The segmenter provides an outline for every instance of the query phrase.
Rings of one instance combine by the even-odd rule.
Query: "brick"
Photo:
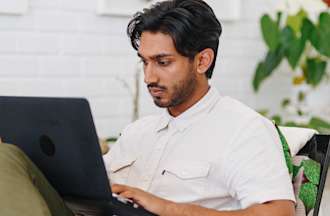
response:
[[[59,0],[53,0],[49,1],[41,0],[30,0],[30,5],[32,8],[45,9],[55,9],[59,8]]]
[[[111,116],[113,117],[101,118],[94,118],[95,123],[97,132],[99,137],[103,138],[114,137],[118,137],[119,135],[126,126],[131,122],[131,118],[128,116]]]
[[[98,78],[91,78],[87,79],[81,78],[75,78],[71,79],[67,78],[68,79],[63,80],[64,86],[64,88],[68,96],[77,97],[92,97],[103,96],[107,95],[107,93],[103,85],[103,80]]]
[[[248,39],[261,40],[261,33],[260,31],[259,22],[246,20],[239,20],[241,21],[233,22],[222,22],[223,32],[221,37],[223,40],[230,39],[237,39],[241,40]]]
[[[78,13],[61,11],[57,10],[47,10],[43,9],[45,10],[37,10],[34,15],[35,17],[36,28],[39,30],[48,31],[73,32],[77,31],[78,27],[78,19],[79,15]]]
[[[119,115],[124,116],[124,115],[131,116],[132,114],[132,101],[130,97],[101,97],[99,98],[91,98],[90,100],[90,104],[95,113],[95,117],[99,117],[100,118],[104,117],[119,116]]]
[[[0,88],[0,94],[8,95],[25,96],[64,96],[64,92],[62,87],[61,89],[61,80],[52,80],[32,78],[18,78],[20,79],[15,78],[15,79],[5,79],[0,80],[1,87]]]
[[[112,76],[118,73],[118,69],[122,63],[121,62],[121,58],[119,58],[115,56],[99,56],[95,57],[88,57],[84,60],[85,74],[89,76],[103,76],[107,77],[112,75]]]
[[[122,81],[120,81],[116,78],[114,77],[110,77],[112,78],[103,79],[102,87],[108,96],[117,96],[126,97],[130,97],[131,95],[132,88],[131,83],[128,83],[128,87],[124,85]],[[125,80],[124,78],[123,80]]]
[[[243,59],[249,57],[255,57],[260,58],[264,55],[266,51],[264,43],[260,40],[246,39],[248,40],[236,39],[228,39],[228,38],[225,40],[221,40],[219,47],[219,52],[222,56],[231,57],[236,57],[239,61],[238,57]]]
[[[56,54],[59,50],[59,40],[58,36],[53,34],[35,33],[19,33],[17,36],[17,51],[20,52],[24,53],[47,54]]]
[[[88,76],[102,76],[106,77],[111,76],[121,76],[119,77],[126,76],[133,76],[137,69],[137,59],[127,58],[116,56],[108,55],[110,56],[107,56],[87,57],[84,62],[85,70],[85,74]]]
[[[95,0],[58,0],[59,2],[59,4],[62,10],[77,10],[84,11],[95,12],[97,3]]]
[[[0,35],[0,52],[15,52],[16,50],[16,33],[14,32],[2,32]]]
[[[17,79],[13,79],[3,78],[3,76],[0,80],[0,95],[7,96],[12,95],[16,95],[20,93],[22,87],[17,81]]]
[[[217,65],[214,72],[214,75],[220,74],[221,77],[226,76],[226,77],[231,76],[239,76],[250,77],[253,75],[257,65],[258,58],[253,57],[241,59],[239,60],[239,64],[237,64],[237,60],[238,61],[236,57],[225,57],[221,58],[221,56],[218,60]],[[258,59],[261,60],[261,59],[262,58]],[[244,65],[244,67],[241,66]]]
[[[31,96],[46,96],[57,97],[61,97],[66,95],[63,87],[63,83],[62,80],[58,79],[46,79],[38,78],[36,79],[32,79],[24,81],[22,81],[22,85],[24,85],[24,88],[21,93],[22,95]]]
[[[36,75],[37,73],[37,63],[36,58],[32,57],[20,56],[0,56],[0,74],[1,76],[10,77],[32,77]]]
[[[260,18],[264,13],[268,13],[270,12],[275,13],[274,8],[275,10],[276,5],[280,4],[275,0],[263,1],[265,0],[244,0],[246,1],[242,1],[242,6],[243,10],[241,10],[242,14],[241,16],[243,20],[250,20],[258,22],[258,21]]]
[[[28,9],[28,0],[11,0],[9,1],[1,1],[0,9],[0,13],[1,15],[4,14],[17,15],[21,15],[26,13]]]
[[[131,57],[136,56],[136,51],[131,47],[129,39],[127,36],[111,36],[107,37],[103,37],[102,41],[102,45],[104,54],[109,55],[123,55],[127,57]]]
[[[54,77],[63,77],[61,78],[70,77],[78,77],[82,75],[81,72],[81,62],[80,58],[67,56],[43,56],[38,58],[39,74],[39,76]]]
[[[35,28],[35,24],[34,15],[33,17],[32,12],[29,11],[26,15],[25,13],[24,16],[17,16],[1,15],[0,31],[1,30],[34,30]]]
[[[81,35],[69,34],[64,34],[61,39],[60,46],[60,52],[64,54],[83,55],[100,55],[103,53],[102,42],[102,37],[101,37],[97,35],[87,35],[79,34]]]
[[[128,23],[129,19],[127,18],[118,17],[102,16],[97,16],[93,13],[88,14],[87,12],[86,14],[81,15],[78,19],[79,25],[78,29],[83,32],[100,33],[104,33],[108,35],[113,35],[123,37],[127,37],[126,34],[126,27]]]

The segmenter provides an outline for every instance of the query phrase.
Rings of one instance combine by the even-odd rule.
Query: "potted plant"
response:
[[[260,20],[262,35],[268,49],[266,56],[257,66],[252,83],[255,93],[259,90],[263,81],[271,76],[282,62],[286,60],[291,71],[291,76],[289,77],[292,81],[293,88],[298,89],[295,94],[294,98],[284,98],[282,102],[282,107],[292,111],[303,120],[298,122],[290,121],[284,121],[280,115],[271,116],[278,124],[308,127],[314,128],[322,132],[330,132],[330,125],[327,121],[315,116],[311,116],[306,106],[306,96],[308,92],[314,90],[323,82],[329,82],[330,74],[330,25],[329,0],[325,1],[317,0],[288,0],[283,2],[282,8],[277,14],[275,19],[268,14],[263,15]]]

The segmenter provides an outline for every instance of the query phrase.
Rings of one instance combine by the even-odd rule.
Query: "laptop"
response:
[[[319,140],[318,140],[321,145],[322,144],[324,156],[321,172],[318,190],[318,194],[317,194],[314,213],[313,215],[318,216],[326,216],[330,214],[330,174],[329,170],[330,160],[330,135],[320,135],[318,136]]]
[[[87,100],[82,98],[57,98],[35,97],[8,97],[0,96],[0,136],[4,142],[14,144],[21,148],[44,174],[50,183],[59,193],[75,213],[82,215],[144,216],[155,215],[127,200],[123,199],[111,193],[111,189],[105,168],[89,104]]]

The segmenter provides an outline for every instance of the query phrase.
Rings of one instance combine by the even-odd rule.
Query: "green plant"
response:
[[[318,23],[314,24],[308,17],[307,12],[301,10],[295,15],[287,16],[283,26],[283,14],[279,12],[275,21],[267,14],[262,16],[261,21],[261,26],[263,38],[269,49],[265,59],[258,64],[253,81],[253,86],[255,91],[258,91],[262,82],[271,75],[285,58],[293,71],[300,66],[302,74],[294,74],[292,83],[297,85],[304,82],[314,87],[318,86],[326,75],[326,69],[330,56],[330,13],[326,12],[322,12],[319,17]]]
[[[293,86],[300,86],[307,85],[313,90],[323,81],[329,80],[330,76],[329,72],[330,66],[328,65],[330,61],[330,13],[326,11],[320,13],[317,21],[313,22],[306,11],[301,8],[298,12],[292,15],[287,15],[282,12],[278,12],[275,20],[268,14],[263,15],[260,21],[263,39],[268,49],[266,56],[257,66],[252,83],[255,93],[259,90],[262,83],[273,74],[281,63],[286,60],[292,71],[291,76]],[[301,123],[290,121],[284,121],[280,115],[271,116],[278,124],[296,126],[309,127],[314,128],[322,132],[330,132],[330,124],[321,118],[311,116],[307,122]],[[306,98],[306,92],[302,90],[296,94],[296,100],[299,103],[304,103]],[[291,98],[283,98],[282,105],[283,108],[289,107],[292,103]],[[306,115],[306,111],[297,106],[296,113],[299,116]],[[263,114],[268,115],[265,111]]]

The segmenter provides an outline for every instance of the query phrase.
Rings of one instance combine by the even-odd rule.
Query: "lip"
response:
[[[153,87],[149,88],[149,90],[150,94],[154,97],[159,97],[163,94],[164,90],[160,88],[154,87]]]

